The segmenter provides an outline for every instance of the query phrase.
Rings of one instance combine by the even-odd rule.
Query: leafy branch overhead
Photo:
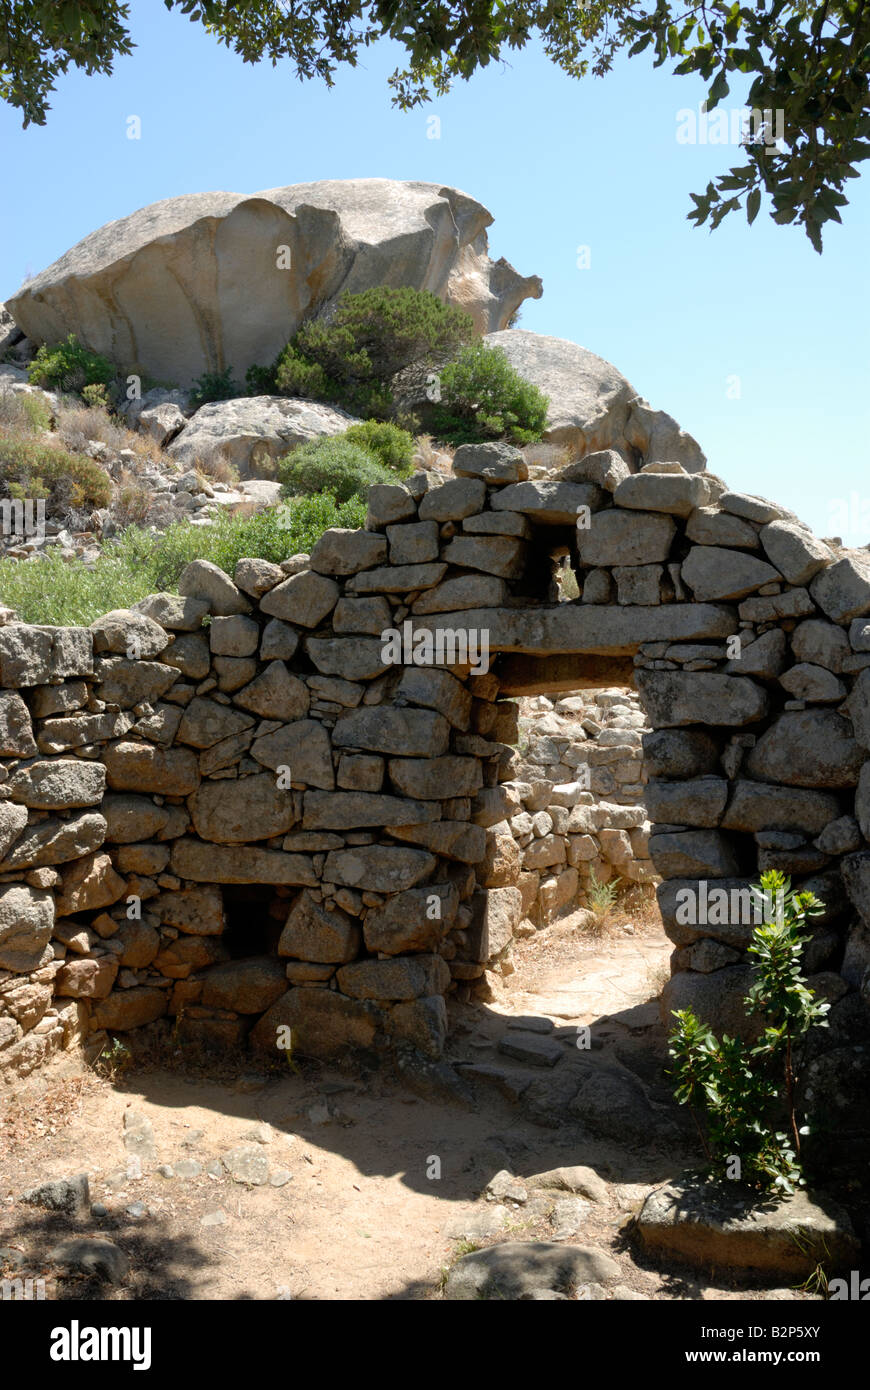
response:
[[[632,57],[648,52],[657,67],[669,62],[677,75],[698,75],[708,86],[707,108],[711,112],[740,83],[739,105],[777,118],[758,122],[741,148],[740,162],[692,196],[691,221],[713,228],[741,206],[752,223],[766,194],[774,222],[799,224],[820,252],[824,223],[841,220],[845,185],[870,150],[867,70],[870,58],[870,8],[860,0],[815,5],[806,0],[760,0],[753,5],[725,0],[645,0],[558,0],[330,0],[322,5],[303,0],[164,0],[250,63],[289,61],[300,79],[319,78],[331,86],[341,64],[356,65],[363,50],[382,37],[403,46],[408,64],[390,77],[394,105],[406,111],[448,91],[452,85],[537,40],[549,58],[570,77],[605,76],[622,50]],[[128,5],[109,0],[0,0],[0,98],[22,110],[25,124],[45,124],[49,97],[59,77],[75,65],[90,74],[111,72],[114,58],[132,52]]]

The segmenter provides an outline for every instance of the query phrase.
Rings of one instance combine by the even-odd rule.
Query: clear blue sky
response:
[[[621,63],[609,77],[579,83],[561,75],[537,49],[515,55],[510,68],[492,67],[427,108],[403,115],[392,109],[386,79],[402,54],[385,44],[367,52],[363,67],[339,71],[335,88],[296,81],[289,68],[249,67],[188,20],[154,0],[134,0],[131,9],[136,50],[107,77],[61,79],[46,128],[22,130],[16,113],[0,108],[4,202],[0,211],[0,298],[98,226],[156,200],[187,192],[220,189],[242,192],[322,178],[383,177],[444,182],[475,196],[494,214],[489,251],[544,279],[544,297],[523,307],[522,327],[574,340],[613,362],[653,405],[667,410],[702,443],[712,468],[734,488],[761,492],[795,509],[820,535],[839,533],[851,544],[870,543],[870,357],[867,261],[870,247],[870,186],[867,177],[851,181],[843,228],[830,224],[821,258],[797,228],[776,228],[762,210],[751,230],[740,213],[712,234],[685,221],[690,194],[740,158],[734,147],[677,143],[677,112],[703,99],[702,85],[652,68],[646,55]],[[125,138],[129,115],[141,117],[142,139]],[[440,116],[441,139],[427,139],[429,116]],[[591,267],[577,269],[577,247],[590,247]]]

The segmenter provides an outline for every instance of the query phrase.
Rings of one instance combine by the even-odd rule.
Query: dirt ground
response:
[[[239,1071],[219,1078],[131,1068],[109,1080],[68,1056],[46,1073],[23,1081],[0,1098],[0,1245],[22,1256],[30,1273],[45,1275],[47,1298],[250,1300],[397,1300],[438,1298],[449,1263],[467,1250],[503,1239],[566,1239],[598,1247],[620,1262],[625,1288],[636,1296],[654,1299],[805,1297],[790,1290],[755,1291],[657,1266],[632,1248],[626,1229],[650,1187],[681,1171],[694,1153],[682,1130],[668,1146],[609,1144],[557,1119],[541,1125],[499,1087],[475,1084],[472,1105],[413,1092],[401,1077],[384,1070],[301,1062],[296,1071],[272,1077]],[[666,1100],[664,1038],[654,997],[667,973],[669,944],[650,913],[628,922],[617,917],[604,937],[589,937],[570,917],[516,946],[515,968],[489,1004],[453,1006],[450,1058],[458,1065],[505,1062],[498,1043],[518,1015],[570,1046],[578,1025],[591,1024],[596,1047],[612,1050],[647,1083],[654,1098]],[[562,1165],[588,1164],[607,1182],[606,1201],[588,1204],[553,1193],[526,1204],[486,1202],[484,1186],[502,1168],[522,1178]],[[58,1276],[46,1257],[53,1244],[73,1231],[109,1237],[131,1258],[131,1273],[121,1285],[99,1285],[84,1276]],[[81,1226],[17,1200],[26,1188],[86,1171],[97,1212]],[[268,1160],[268,1180],[257,1185],[232,1179],[220,1158],[241,1145]],[[153,1130],[153,1151],[139,1158],[124,1146],[124,1116],[127,1111],[146,1117]]]

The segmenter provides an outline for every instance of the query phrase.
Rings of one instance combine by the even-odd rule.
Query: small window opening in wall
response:
[[[254,956],[276,954],[278,943],[292,900],[277,897],[273,887],[266,885],[234,885],[224,887],[223,892],[226,921],[223,943],[232,959],[242,959]]]

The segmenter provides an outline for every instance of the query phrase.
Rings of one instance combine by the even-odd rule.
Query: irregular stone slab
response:
[[[186,933],[198,935],[219,935],[226,928],[222,895],[218,888],[210,887],[163,892],[149,902],[149,911],[155,914],[161,923],[175,927]]]
[[[593,483],[608,492],[613,493],[620,482],[631,475],[632,471],[622,454],[613,448],[590,453],[563,468],[558,476],[565,481]]]
[[[14,843],[27,823],[28,815],[26,806],[19,806],[4,802],[0,804],[0,860],[4,857],[9,849]]]
[[[723,1033],[749,1041],[757,1040],[762,1026],[758,1015],[748,1015],[744,1000],[755,978],[755,972],[747,965],[730,965],[711,974],[682,970],[665,983],[660,1000],[660,1011],[663,1024],[670,1030],[673,1026],[672,1013],[690,1009],[720,1038]]]
[[[851,721],[856,738],[864,749],[870,749],[870,670],[864,669],[857,677],[850,695],[843,708]]]
[[[198,559],[189,563],[179,578],[178,585],[179,594],[200,599],[208,603],[210,612],[217,617],[250,612],[250,605],[223,570],[209,561]]]
[[[23,868],[34,868],[45,865],[53,866],[73,860],[98,848],[105,841],[106,821],[102,814],[94,812],[84,812],[68,819],[50,818],[26,828],[0,865],[0,874]]]
[[[37,749],[33,734],[30,712],[21,697],[13,691],[0,692],[0,757],[31,757],[36,753]]]
[[[285,573],[280,566],[256,557],[241,558],[235,568],[233,578],[237,587],[245,593],[258,600],[267,592],[284,581]]]
[[[472,696],[465,686],[447,671],[431,668],[410,666],[405,668],[396,691],[398,698],[435,710],[444,716],[454,728],[465,731],[470,727]],[[405,750],[410,754],[413,750],[409,748]],[[430,756],[435,753],[431,749]]]
[[[204,972],[201,1002],[206,1007],[232,1010],[243,1015],[263,1013],[287,990],[288,984],[282,963],[270,955],[227,961],[210,967]]]
[[[717,498],[719,507],[725,511],[743,519],[763,525],[782,519],[795,520],[794,515],[770,500],[756,495],[725,491]]]
[[[175,736],[178,742],[191,745],[199,749],[208,749],[225,740],[233,737],[254,726],[255,720],[251,717],[208,698],[195,697],[184,710]]]
[[[658,729],[643,734],[642,746],[645,769],[649,777],[690,778],[714,772],[718,767],[719,744],[713,736],[701,729]]]
[[[701,602],[723,599],[737,599],[745,597],[764,585],[781,579],[780,573],[770,565],[742,551],[706,546],[694,546],[680,568],[681,578],[693,593],[695,600]]]
[[[680,832],[667,832],[651,835],[648,844],[649,855],[658,874],[664,878],[684,877],[696,875],[718,878],[740,874],[740,864],[736,851],[727,838],[714,830],[693,830]]]
[[[256,653],[260,638],[260,630],[258,624],[252,619],[239,614],[231,616],[214,618],[209,627],[209,646],[213,655],[238,658],[249,657]]]
[[[483,859],[485,850],[485,831],[480,827],[461,821],[442,821],[433,823],[410,826],[392,825],[385,828],[393,838],[423,846],[433,853],[468,864],[477,864]]]
[[[478,570],[505,579],[515,579],[520,577],[524,571],[527,548],[525,542],[509,536],[462,536],[455,537],[443,550],[443,559],[448,563],[461,567]]]
[[[83,857],[64,869],[62,875],[62,883],[56,902],[56,910],[59,916],[69,915],[110,905],[118,900],[126,888],[126,881],[114,870],[110,854],[97,852]]]
[[[858,1245],[848,1215],[826,1197],[822,1207],[806,1192],[800,1190],[777,1201],[753,1201],[747,1193],[728,1185],[694,1185],[685,1180],[659,1187],[647,1197],[637,1219],[636,1232],[645,1247],[707,1271],[732,1268],[753,1269],[806,1277],[822,1262],[830,1270],[846,1266],[857,1258]]]
[[[0,683],[5,687],[22,687],[46,683],[51,679],[51,659],[52,641],[49,631],[20,624],[11,624],[0,629]]]
[[[870,558],[864,551],[856,551],[845,555],[815,576],[809,587],[813,599],[828,617],[838,624],[870,613]]]
[[[392,625],[391,609],[387,600],[381,596],[345,597],[339,600],[332,617],[332,627],[335,634],[352,633],[365,634],[378,637]]]
[[[293,957],[303,961],[325,963],[344,963],[354,959],[359,950],[360,932],[358,925],[351,916],[333,904],[331,912],[308,893],[304,892],[299,895],[287,919],[278,944],[278,956]]]
[[[142,796],[108,793],[103,801],[101,807],[105,828],[105,838],[113,843],[128,844],[153,838],[164,839],[183,834],[190,820],[184,808],[159,806],[149,798]]]
[[[650,820],[657,822],[709,828],[719,825],[728,798],[729,784],[725,778],[715,777],[702,777],[673,782],[651,778],[647,784],[644,800]]]
[[[142,743],[122,742],[106,748],[104,756],[108,786],[117,791],[132,791],[184,796],[194,791],[199,783],[199,773],[195,755],[190,750],[181,748],[165,749]]]
[[[438,800],[458,796],[474,795],[482,786],[482,772],[479,759],[451,755],[428,759],[394,758],[389,761],[389,775],[394,788],[404,796]],[[424,821],[428,817],[420,816],[417,821]]]
[[[315,886],[317,879],[309,856],[259,848],[253,848],[249,845],[214,845],[190,838],[183,838],[173,844],[170,862],[171,872],[179,877],[207,883],[258,883]]]
[[[613,655],[633,654],[641,643],[660,641],[698,641],[732,635],[736,627],[733,609],[723,605],[676,603],[655,607],[592,605],[571,602],[536,609],[486,608],[432,615],[424,621],[412,619],[412,633],[424,631],[436,638],[440,632],[448,642],[450,633],[487,631],[490,651],[519,651],[528,656],[546,656],[560,652]]]
[[[865,753],[853,737],[851,724],[838,713],[824,708],[782,712],[747,754],[746,771],[758,779],[809,788],[848,788],[857,784]]]
[[[656,513],[639,513],[613,508],[608,510],[593,512],[589,528],[578,528],[576,535],[580,560],[587,566],[637,565],[662,562],[668,558],[676,530],[675,524],[669,516]]]
[[[325,790],[333,790],[335,782],[329,733],[318,720],[300,720],[289,724],[283,728],[255,740],[251,747],[251,756],[260,763],[276,771],[289,770],[289,779],[300,784]]]
[[[821,791],[782,786],[739,778],[732,785],[730,802],[721,822],[722,827],[749,832],[768,830],[791,830],[810,835],[819,834],[828,823],[838,818],[841,808],[837,797]]]
[[[286,722],[302,719],[308,713],[310,698],[306,686],[299,678],[288,671],[284,663],[276,660],[271,662],[253,681],[234,694],[234,703],[266,719],[275,719]]]
[[[708,480],[703,473],[670,473],[640,472],[626,478],[617,485],[613,492],[613,499],[616,506],[651,512],[664,512],[686,517],[709,500]]]
[[[304,646],[317,670],[326,675],[336,675],[352,681],[365,681],[374,679],[389,668],[389,662],[383,659],[384,643],[378,638],[355,637],[351,638],[307,638]],[[388,618],[386,628],[390,625]]]
[[[499,1040],[498,1051],[528,1065],[549,1068],[561,1061],[565,1054],[564,1049],[561,1044],[535,1033],[524,1033],[511,1030]]]
[[[407,488],[398,484],[375,484],[368,491],[368,506],[365,526],[367,530],[376,531],[391,523],[409,520],[417,517],[417,505]]]
[[[455,452],[452,464],[454,473],[460,477],[480,478],[489,483],[513,483],[525,480],[528,475],[528,468],[521,451],[513,446],[503,442],[463,444]]]
[[[90,624],[90,630],[93,634],[93,649],[96,654],[108,653],[125,654],[130,658],[147,659],[157,656],[166,649],[171,639],[162,627],[144,614],[130,609],[118,609],[107,613]]]
[[[10,800],[35,809],[50,810],[94,805],[102,801],[106,784],[105,768],[101,764],[85,762],[79,759],[54,759],[22,765],[4,784]]]
[[[851,653],[849,640],[842,628],[833,623],[811,618],[799,623],[790,636],[792,650],[797,661],[822,666],[837,675],[844,671],[844,663]]]
[[[19,1200],[27,1204],[62,1213],[72,1218],[86,1217],[90,1215],[90,1195],[88,1178],[86,1172],[73,1177],[52,1180],[22,1193]]]
[[[413,825],[439,819],[441,806],[435,807],[428,803],[385,794],[361,791],[321,792],[315,791],[305,793],[304,803],[303,830],[349,830],[365,826],[384,826],[390,824],[404,824]]]
[[[72,960],[59,971],[55,980],[55,991],[60,997],[103,999],[109,995],[118,973],[119,963],[116,959],[105,957],[97,959],[81,958]]]
[[[425,710],[384,707],[372,707],[352,711],[339,717],[333,729],[332,746],[356,748],[389,754],[425,755],[436,757],[446,752],[449,744],[450,725],[442,715]]]
[[[350,998],[381,1000],[407,1000],[444,993],[450,983],[451,978],[449,966],[440,956],[422,954],[388,960],[366,960],[353,962],[340,968],[337,973],[339,989]]]
[[[785,667],[788,659],[787,640],[785,632],[777,627],[762,633],[759,637],[742,648],[739,658],[735,657],[726,664],[724,673],[772,679],[779,675]]]
[[[668,727],[695,724],[707,724],[717,726],[743,726],[763,718],[769,711],[769,698],[766,691],[749,678],[713,672],[690,672],[653,671],[641,669],[636,672],[636,683],[645,710],[654,725]]]
[[[389,282],[430,290],[471,312],[478,332],[501,329],[526,296],[540,297],[540,280],[520,277],[503,259],[493,263],[487,256],[485,229],[493,219],[483,206],[463,193],[436,183],[354,178],[298,184],[254,193],[212,192],[182,195],[153,204],[90,234],[7,302],[16,324],[36,342],[60,340],[70,331],[86,332],[86,346],[153,378],[189,385],[205,370],[217,370],[229,362],[240,379],[251,365],[271,362],[305,319],[328,310],[339,290],[357,292]],[[282,245],[290,249],[285,266],[275,252]]]
[[[482,510],[486,497],[486,488],[484,482],[477,478],[456,477],[430,489],[423,498],[418,509],[418,514],[421,521],[433,520],[437,522],[456,521]]]
[[[260,601],[260,609],[264,613],[306,628],[315,628],[331,613],[340,595],[340,588],[333,580],[310,571],[303,571],[290,577],[267,593]]]
[[[349,1048],[369,1048],[375,1040],[380,1016],[378,1010],[368,1001],[352,1000],[334,991],[296,987],[287,991],[258,1021],[250,1035],[251,1047],[272,1057],[277,1057],[278,1030],[290,1028],[292,1038],[292,1055],[298,1053],[304,1056],[326,1059],[345,1054]]]
[[[800,699],[810,703],[840,703],[847,696],[847,688],[833,673],[820,666],[807,663],[798,663],[780,677],[780,684],[793,699]]]
[[[629,1069],[618,1062],[606,1063],[588,1058],[578,1068],[576,1093],[569,1103],[569,1110],[594,1132],[622,1143],[648,1144],[654,1135],[660,1142],[675,1138],[672,1119],[663,1108],[654,1106],[642,1081]]]
[[[313,571],[329,576],[349,576],[362,570],[385,564],[387,560],[387,540],[375,533],[353,529],[331,528],[322,533],[310,555],[310,566]],[[425,559],[437,558],[437,539],[435,555],[419,557]]]
[[[168,1004],[168,990],[139,986],[124,990],[113,991],[107,998],[97,1001],[92,1007],[91,1019],[95,1027],[116,1031],[125,1031],[142,1026],[162,1016],[166,1011]]]
[[[580,1165],[558,1167],[526,1178],[527,1186],[532,1189],[557,1190],[579,1195],[593,1202],[602,1203],[607,1202],[608,1188],[604,1180],[591,1168]]]
[[[359,573],[347,580],[346,590],[348,594],[402,593],[409,593],[415,590],[430,588],[440,583],[447,569],[446,563],[440,562],[423,564],[392,566]]]
[[[769,560],[790,584],[805,585],[822,569],[833,562],[834,555],[831,549],[810,532],[794,522],[784,521],[774,521],[763,527],[760,533],[760,541]]]
[[[621,1273],[616,1262],[595,1247],[541,1242],[502,1242],[463,1256],[451,1267],[445,1288],[445,1297],[449,1300],[527,1300],[557,1293],[574,1298],[578,1288],[593,1283],[610,1287],[618,1282]]]
[[[763,920],[762,904],[751,891],[753,884],[759,880],[755,878],[729,876],[713,881],[703,878],[674,878],[656,886],[658,904],[666,934],[676,946],[686,946],[707,937],[741,949],[749,944],[755,926]]]
[[[18,884],[0,885],[0,969],[23,973],[37,969],[52,933],[54,922],[54,902],[52,893]]]
[[[100,700],[127,709],[141,703],[154,704],[178,679],[179,671],[169,663],[130,661],[117,657],[101,659],[98,666],[96,683]],[[203,644],[207,657],[207,644]],[[173,659],[177,655],[172,651]]]
[[[454,921],[459,904],[458,889],[452,884],[442,883],[405,891],[390,898],[381,907],[368,910],[364,922],[365,945],[370,952],[397,955],[407,951],[431,951],[437,946]]]
[[[686,528],[686,537],[697,544],[757,550],[760,546],[758,533],[750,523],[720,509],[716,506],[705,507],[701,506],[689,516]]]
[[[209,604],[207,600],[165,592],[160,592],[149,596],[131,605],[131,611],[142,613],[167,631],[193,632],[201,627],[202,618],[209,612]]]
[[[239,844],[272,838],[289,830],[298,819],[292,791],[288,788],[279,788],[272,774],[264,772],[231,781],[204,781],[189,802],[194,829],[202,839],[225,844]]]
[[[323,872],[323,881],[374,892],[399,892],[413,887],[434,871],[436,861],[433,855],[418,849],[373,845],[356,847],[328,853]]]
[[[568,482],[556,479],[531,481],[510,485],[492,494],[491,503],[494,510],[514,512],[524,515],[541,524],[576,526],[584,509],[594,510],[603,505],[605,495],[594,484]]]
[[[740,620],[759,624],[778,620],[803,617],[817,612],[806,588],[794,588],[780,594],[748,598],[742,601],[737,608]]]
[[[212,402],[201,406],[186,423],[166,451],[185,467],[194,467],[197,461],[220,457],[236,468],[242,479],[274,477],[275,462],[300,445],[319,438],[339,435],[358,420],[337,407],[320,402],[265,395]]]
[[[130,1272],[130,1258],[114,1243],[102,1237],[89,1236],[72,1238],[61,1242],[50,1251],[48,1257],[50,1263],[68,1270],[112,1284],[121,1284]]]
[[[260,1146],[254,1145],[242,1145],[221,1156],[222,1165],[234,1182],[250,1185],[263,1185],[268,1182],[269,1170],[268,1161]]]

